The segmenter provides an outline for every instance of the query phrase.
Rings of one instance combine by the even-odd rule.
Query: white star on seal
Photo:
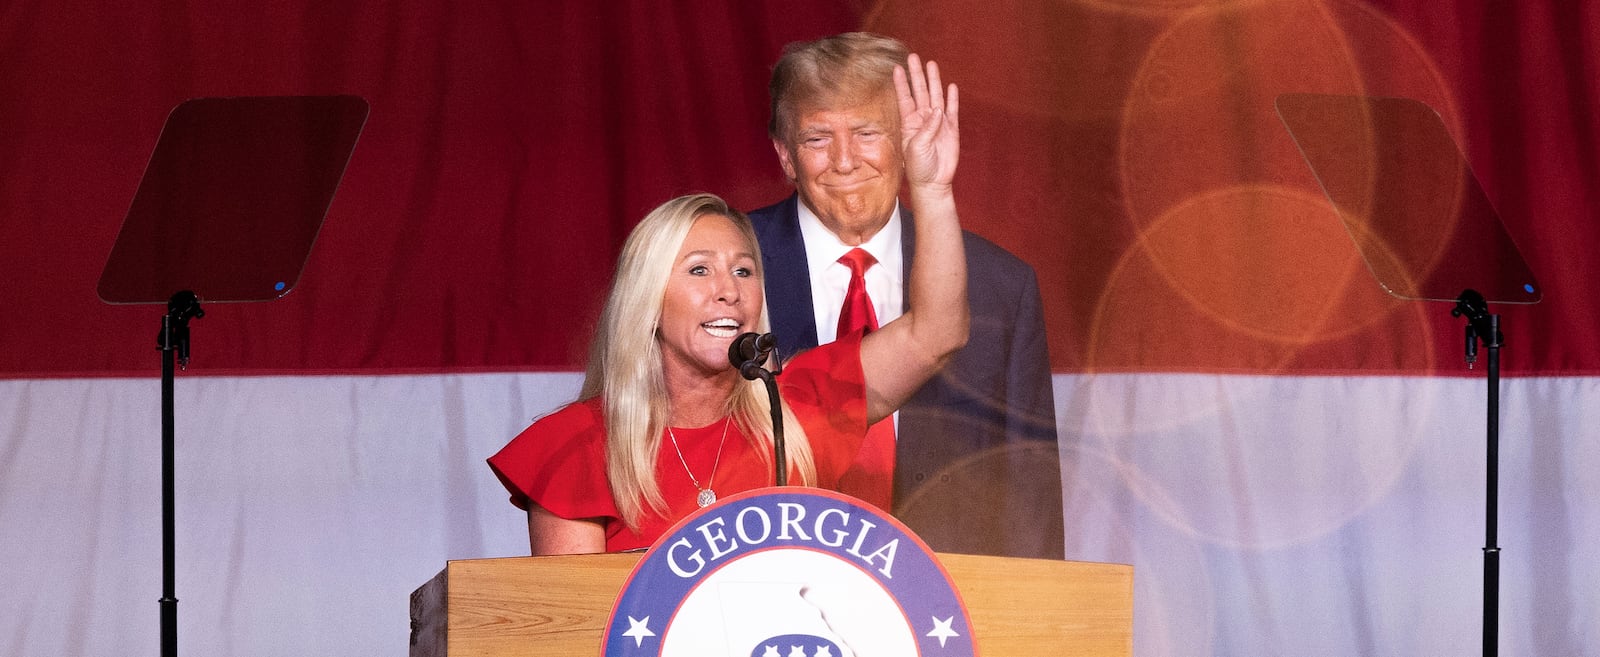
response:
[[[762,657],[781,657],[779,654],[775,645],[769,645],[765,646],[765,650]]]
[[[642,621],[629,616],[628,619],[630,626],[629,631],[623,633],[623,636],[636,639],[636,647],[641,646],[644,638],[656,636],[654,632],[648,629],[647,625],[650,617],[646,616]]]
[[[929,632],[926,636],[939,638],[940,647],[945,647],[946,642],[949,637],[961,636],[951,628],[954,617],[952,616],[941,621],[937,617],[933,617],[934,629]]]

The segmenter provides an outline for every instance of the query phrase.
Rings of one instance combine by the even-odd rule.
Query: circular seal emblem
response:
[[[735,657],[860,657],[909,656],[968,657],[976,654],[967,612],[945,571],[929,548],[897,520],[854,498],[819,489],[790,487],[759,489],[728,497],[685,518],[651,547],[619,594],[602,645],[606,657],[681,657],[715,655]]]

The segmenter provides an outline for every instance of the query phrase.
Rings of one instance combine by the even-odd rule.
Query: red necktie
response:
[[[895,451],[895,434],[893,418],[889,417],[869,427],[861,448],[855,460],[841,477],[839,483],[840,492],[859,498],[887,512],[891,510]],[[837,335],[841,337],[857,331],[869,332],[879,326],[871,300],[866,290],[864,273],[877,262],[874,257],[858,247],[841,257],[838,261],[851,269],[851,275],[839,319]]]
[[[865,286],[864,272],[878,262],[871,254],[859,248],[854,248],[837,261],[851,269],[851,275],[840,314],[836,335],[841,337],[862,329],[870,331],[879,327],[874,308]]]

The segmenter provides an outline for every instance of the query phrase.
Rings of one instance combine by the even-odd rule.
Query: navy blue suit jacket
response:
[[[969,343],[900,409],[892,512],[937,551],[1059,559],[1063,557],[1062,492],[1049,361],[1037,279],[1031,267],[998,246],[972,233],[964,233],[971,323]],[[767,306],[781,358],[818,345],[806,252],[799,226],[796,195],[750,214],[762,250]],[[915,233],[909,212],[903,212],[903,247],[908,279]]]

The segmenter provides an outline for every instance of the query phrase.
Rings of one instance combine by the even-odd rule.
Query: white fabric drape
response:
[[[1479,378],[1144,375],[1056,375],[1069,558],[1130,563],[1136,567],[1135,653],[1139,655],[1474,655],[1480,642],[1484,464],[1484,382]],[[179,378],[177,386],[177,589],[181,655],[399,655],[408,650],[407,595],[451,560],[526,554],[526,526],[482,461],[532,419],[573,397],[581,377],[575,374],[485,374],[475,375]],[[155,379],[0,380],[0,654],[19,657],[128,655],[157,653],[161,560],[159,387]],[[1600,510],[1600,378],[1510,378],[1504,382],[1500,468],[1501,624],[1503,655],[1600,655]]]

